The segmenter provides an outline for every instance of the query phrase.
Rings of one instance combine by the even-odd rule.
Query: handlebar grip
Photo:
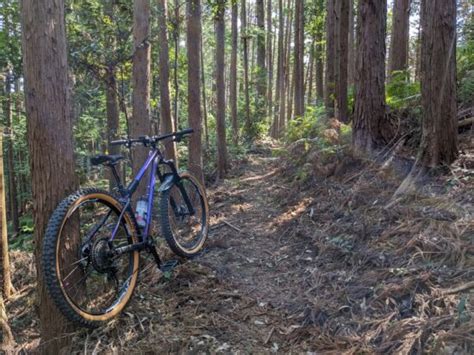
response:
[[[177,133],[180,134],[189,134],[194,132],[195,131],[191,128],[187,128],[189,129],[185,129]]]
[[[128,140],[125,140],[121,139],[123,140],[118,140],[112,141],[111,140],[110,145],[123,145],[128,143]]]

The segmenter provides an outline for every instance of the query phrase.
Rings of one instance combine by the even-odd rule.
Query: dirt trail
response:
[[[418,196],[414,203],[408,201],[385,209],[400,181],[358,161],[350,160],[336,179],[315,176],[306,186],[290,185],[282,167],[283,159],[272,157],[272,145],[266,142],[249,153],[244,160],[237,162],[226,180],[208,189],[211,220],[209,239],[202,254],[181,264],[168,275],[157,271],[150,257],[144,255],[139,285],[126,312],[105,326],[92,331],[82,329],[75,333],[72,352],[88,352],[217,353],[279,353],[315,351],[319,353],[408,353],[426,350],[426,344],[441,344],[452,353],[469,353],[472,335],[474,298],[451,292],[452,285],[463,285],[474,276],[474,250],[472,244],[474,207],[464,192],[470,186],[461,184],[439,198]],[[20,298],[8,306],[16,339],[21,348],[32,351],[37,345],[36,314],[26,311],[35,293],[28,291],[28,297]],[[33,275],[31,258],[18,256],[17,270],[29,268]],[[162,240],[159,253],[167,259],[174,258]],[[13,280],[33,291],[33,276],[28,280]]]

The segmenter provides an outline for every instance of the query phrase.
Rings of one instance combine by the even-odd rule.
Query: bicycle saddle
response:
[[[97,155],[90,158],[91,165],[98,165],[102,164],[109,165],[113,165],[117,164],[120,160],[124,159],[124,156],[120,155]]]

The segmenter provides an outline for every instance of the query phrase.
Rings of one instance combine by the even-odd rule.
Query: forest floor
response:
[[[471,134],[465,141],[463,154],[449,176],[434,178],[420,191],[397,199],[392,198],[403,177],[399,169],[385,167],[348,156],[338,159],[329,172],[309,159],[311,178],[296,180],[293,168],[300,156],[275,157],[274,152],[280,149],[271,142],[263,142],[252,150],[245,159],[235,163],[228,179],[210,188],[211,225],[208,243],[201,255],[176,267],[170,274],[164,275],[155,270],[149,258],[145,259],[140,285],[125,313],[102,328],[94,330],[78,330],[74,335],[72,352],[83,353],[188,353],[289,353],[313,352],[320,353],[472,353],[474,349],[474,139]],[[13,252],[15,286],[22,292],[7,307],[19,349],[32,350],[38,345],[34,307],[34,270],[30,254]]]

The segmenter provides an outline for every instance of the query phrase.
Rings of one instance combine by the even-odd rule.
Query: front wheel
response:
[[[188,173],[181,173],[179,181],[174,184],[171,188],[163,192],[161,196],[160,205],[161,224],[162,232],[167,242],[174,253],[183,257],[191,257],[197,254],[202,248],[207,238],[209,221],[208,210],[208,203],[205,190],[199,182],[193,176]]]

